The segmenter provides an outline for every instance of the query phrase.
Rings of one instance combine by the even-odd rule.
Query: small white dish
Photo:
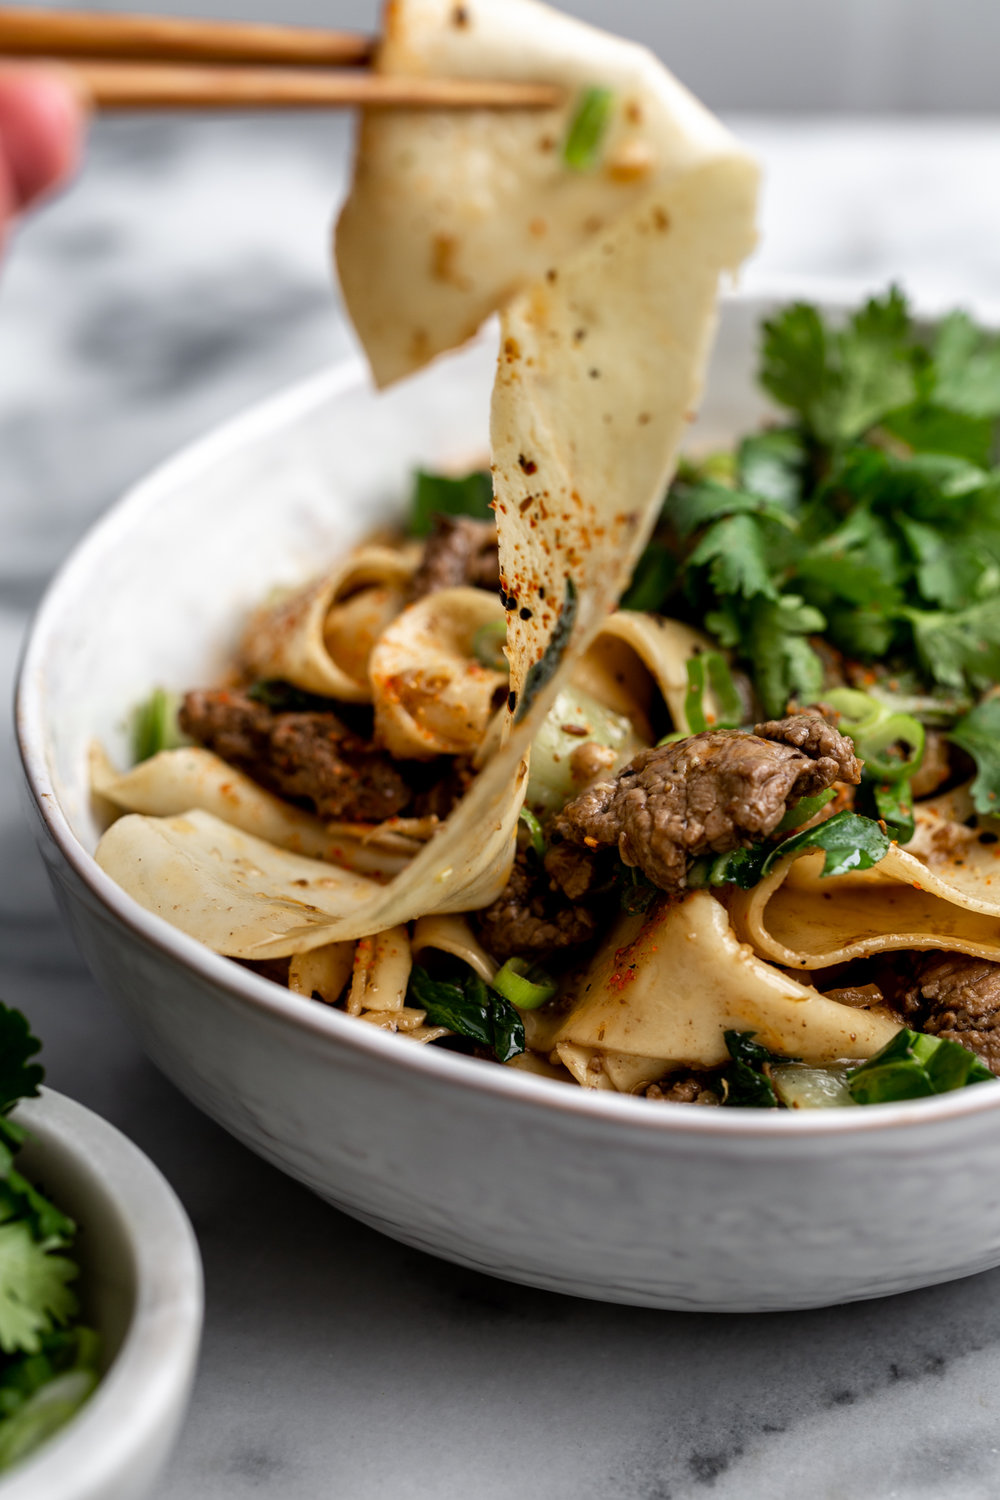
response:
[[[78,1287],[84,1320],[101,1333],[103,1372],[97,1388],[75,1417],[32,1455],[0,1477],[0,1500],[137,1500],[151,1489],[170,1453],[187,1406],[199,1347],[203,1305],[201,1265],[193,1230],[176,1196],[154,1164],[116,1129],[86,1108],[46,1088],[39,1098],[22,1102],[13,1117],[32,1134],[17,1158],[18,1169],[76,1220],[79,1230],[74,1253],[82,1268]]]
[[[822,1305],[911,1289],[1000,1264],[1000,1197],[994,1167],[1000,1148],[1000,1090],[986,1085],[924,1102],[804,1115],[697,1109],[587,1091],[405,1042],[285,990],[209,951],[138,906],[97,867],[92,856],[99,832],[88,790],[87,747],[95,736],[124,764],[127,711],[157,684],[180,689],[217,681],[246,612],[276,584],[299,582],[402,507],[413,467],[477,461],[484,450],[495,348],[481,341],[401,386],[376,395],[357,364],[339,368],[256,409],[186,452],[137,487],[96,526],[55,580],[39,612],[23,662],[17,715],[22,756],[53,882],[83,952],[102,984],[126,1011],[150,1055],[190,1098],[247,1144],[349,1213],[410,1244],[509,1279],[605,1300],[699,1310],[768,1310]],[[798,284],[726,302],[698,434],[716,444],[747,430],[766,410],[752,383],[758,321],[777,306],[812,289]],[[818,300],[844,306],[825,286]]]

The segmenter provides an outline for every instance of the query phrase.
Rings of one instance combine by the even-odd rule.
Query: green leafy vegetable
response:
[[[882,859],[889,850],[890,840],[875,821],[849,811],[843,811],[824,821],[788,838],[771,850],[761,868],[761,877],[766,878],[780,861],[792,854],[807,850],[818,850],[826,855],[820,877],[831,877],[853,870],[861,871],[872,867]]]
[[[640,612],[656,612],[661,610],[673,587],[678,574],[679,566],[673,554],[664,542],[654,538],[647,546],[641,555],[630,584],[620,600],[620,608]]]
[[[489,471],[475,471],[459,478],[418,470],[415,475],[410,515],[410,534],[419,538],[428,536],[432,530],[435,515],[466,516],[481,520],[492,519],[492,479]]]
[[[776,1108],[778,1100],[769,1075],[770,1065],[778,1059],[763,1046],[753,1041],[754,1032],[741,1033],[734,1030],[727,1030],[724,1034],[725,1043],[733,1061],[722,1074],[723,1105],[731,1107]]]
[[[590,87],[584,91],[569,126],[563,147],[563,160],[572,170],[584,172],[594,170],[600,163],[605,140],[615,109],[615,93],[606,87]]]
[[[0,1003],[0,1112],[6,1113],[22,1098],[36,1097],[45,1073],[41,1065],[30,1061],[40,1050],[42,1044],[31,1032],[29,1024],[21,1013]]]
[[[801,798],[798,802],[789,807],[773,831],[773,836],[800,828],[809,821],[825,806],[836,797],[836,792],[832,787],[813,796]]]
[[[99,1349],[97,1336],[87,1329],[65,1327],[76,1316],[78,1305],[72,1283],[79,1273],[69,1253],[76,1231],[73,1221],[13,1167],[14,1156],[28,1133],[8,1117],[11,1109],[22,1098],[35,1096],[44,1074],[40,1065],[32,1061],[40,1047],[23,1015],[0,1004],[0,1470],[23,1458],[69,1419],[96,1385]]]
[[[456,981],[433,979],[423,968],[415,967],[411,973],[409,995],[412,1004],[425,1011],[429,1024],[445,1027],[492,1050],[498,1062],[504,1063],[525,1050],[525,1036],[523,1023],[509,1000],[488,987],[480,977],[467,967]]]
[[[175,749],[190,743],[180,730],[177,718],[181,700],[179,695],[156,687],[148,700],[136,709],[133,717],[132,736],[133,759],[137,764],[164,750]]]
[[[878,819],[884,823],[889,837],[903,846],[912,839],[915,832],[914,801],[910,779],[903,779],[888,783],[875,784],[871,786],[872,805]]]
[[[798,413],[809,436],[832,448],[860,437],[884,415],[915,400],[921,354],[902,294],[895,287],[883,299],[872,299],[840,329],[831,328],[814,307],[798,302],[764,324],[761,384],[781,404]]]
[[[919,1033],[904,1028],[876,1055],[848,1073],[847,1084],[853,1099],[860,1104],[876,1104],[929,1096],[982,1082],[993,1081],[993,1075],[973,1052],[956,1042]]]
[[[949,738],[973,758],[976,765],[976,775],[970,787],[974,804],[980,814],[996,815],[1000,810],[1000,695],[985,699],[961,718],[950,731]]]
[[[35,1353],[41,1348],[41,1334],[51,1331],[56,1324],[68,1321],[77,1312],[77,1301],[69,1284],[78,1274],[73,1260],[54,1253],[51,1242],[35,1240],[29,1221],[20,1220],[0,1224],[0,1348],[8,1354],[20,1351]]]

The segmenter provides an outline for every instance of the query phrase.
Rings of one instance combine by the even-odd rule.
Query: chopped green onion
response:
[[[982,1082],[993,1081],[993,1074],[970,1049],[957,1042],[927,1035],[902,1028],[880,1052],[848,1073],[847,1085],[856,1103],[866,1105],[930,1096]]]
[[[599,164],[605,139],[615,107],[614,91],[604,87],[591,87],[584,91],[569,127],[563,147],[563,160],[573,171],[592,171]]]
[[[179,748],[190,743],[180,730],[177,717],[181,701],[179,694],[156,687],[148,700],[135,710],[133,721],[133,756],[135,764],[143,761],[164,750]]]
[[[573,777],[573,752],[588,741],[605,747],[614,752],[615,759],[609,771],[627,762],[642,747],[630,719],[615,712],[589,693],[573,686],[566,686],[557,696],[552,708],[541,725],[533,741],[526,801],[530,808],[540,811],[556,811],[581,790],[580,783]]]
[[[773,834],[780,834],[803,827],[808,822],[826,805],[836,797],[834,788],[828,788],[815,796],[802,798],[787,810],[773,830]]]
[[[824,693],[824,702],[841,716],[845,733],[850,733],[850,729],[861,729],[873,724],[883,717],[887,711],[885,706],[861,690],[846,688],[836,688]]]
[[[711,728],[735,728],[739,726],[743,713],[741,699],[724,656],[719,651],[703,651],[691,656],[686,663],[688,686],[684,702],[684,716],[689,734],[699,733]],[[706,689],[713,694],[719,712],[709,715],[704,702]]]
[[[473,637],[472,646],[473,655],[483,667],[500,672],[508,672],[508,662],[503,650],[507,636],[507,625],[505,619],[488,622],[477,629]]]
[[[923,727],[915,717],[902,714],[888,714],[873,725],[860,731],[849,731],[858,755],[864,760],[866,776],[879,782],[897,782],[912,775],[920,765],[924,750],[925,734]]]
[[[538,1008],[552,998],[557,992],[558,986],[547,974],[518,957],[510,957],[495,975],[491,987],[505,999],[521,1010]]]
[[[546,850],[546,845],[541,823],[534,813],[526,807],[522,807],[519,814],[519,821],[524,824],[528,832],[532,849],[540,860],[544,857]]]

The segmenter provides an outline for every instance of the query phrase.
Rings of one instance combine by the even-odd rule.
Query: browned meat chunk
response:
[[[230,691],[196,691],[187,694],[179,718],[185,733],[277,794],[306,801],[324,818],[374,823],[399,814],[411,800],[411,790],[396,764],[384,753],[348,730],[332,712],[276,713],[242,693]]]
[[[413,598],[418,599],[442,589],[466,585],[496,591],[499,587],[498,544],[496,526],[492,521],[478,521],[464,516],[436,515],[433,529],[426,542],[421,564],[414,576],[412,586]]]
[[[705,1080],[693,1074],[687,1075],[676,1075],[669,1075],[658,1083],[649,1086],[644,1093],[646,1098],[663,1102],[704,1105],[719,1105],[721,1100]]]
[[[552,883],[531,854],[519,850],[508,884],[498,899],[474,915],[474,923],[482,943],[496,958],[505,959],[510,955],[538,956],[554,950],[578,946],[589,942],[597,932],[596,915],[584,904],[570,901]]]
[[[958,1042],[976,1052],[993,1073],[1000,1075],[1000,963],[953,953],[932,952],[915,958],[910,982],[897,1002],[907,1025],[931,1035]]]
[[[553,833],[569,842],[593,848],[616,845],[624,864],[639,867],[650,881],[672,894],[684,888],[689,861],[702,854],[727,852],[771,834],[788,807],[842,779],[857,782],[861,772],[849,741],[821,718],[802,716],[760,725],[753,735],[732,731],[710,731],[642,752],[613,779],[596,783],[567,804],[554,821]]]
[[[816,713],[794,715],[780,720],[761,723],[755,726],[754,735],[769,741],[790,746],[812,760],[814,783],[810,783],[806,771],[800,784],[796,785],[795,796],[800,797],[814,795],[840,780],[857,785],[861,778],[861,764],[855,756],[852,741],[838,731],[833,723]]]

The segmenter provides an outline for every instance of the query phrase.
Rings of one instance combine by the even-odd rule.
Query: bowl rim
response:
[[[155,1164],[115,1126],[77,1102],[47,1087],[35,1098],[22,1101],[15,1114],[43,1153],[61,1154],[83,1173],[98,1180],[116,1208],[127,1235],[135,1275],[135,1304],[121,1346],[87,1402],[66,1426],[0,1479],[1,1500],[35,1500],[42,1494],[65,1500],[88,1500],[117,1491],[116,1480],[147,1462],[142,1455],[160,1446],[183,1407],[193,1375],[201,1336],[204,1296],[202,1264],[193,1228],[174,1190]]]
[[[524,1106],[554,1110],[649,1135],[796,1139],[910,1128],[945,1119],[959,1119],[1000,1111],[1000,1088],[972,1087],[927,1099],[872,1106],[862,1110],[738,1111],[693,1109],[605,1091],[575,1088],[516,1069],[484,1065],[476,1059],[429,1047],[403,1047],[396,1038],[326,1005],[312,1004],[208,948],[139,905],[102,870],[71,829],[50,776],[45,752],[44,667],[61,613],[62,594],[91,571],[91,564],[122,534],[128,534],[149,510],[168,502],[173,488],[226,454],[274,434],[297,417],[371,381],[364,360],[356,354],[249,407],[188,445],[131,486],[86,532],[51,579],[35,614],[22,649],[15,690],[15,732],[27,785],[37,813],[66,862],[109,914],[139,939],[244,1004],[335,1045],[382,1062],[391,1056],[400,1068],[446,1087],[484,1092]],[[869,282],[817,277],[779,277],[757,280],[722,299],[725,303],[766,306],[802,299],[820,303],[837,313],[847,311],[863,297],[885,291]],[[943,300],[910,298],[916,315],[927,322],[943,316],[954,305]],[[1000,305],[976,299],[967,308],[981,325],[1000,329]],[[431,379],[446,357],[413,379]]]

